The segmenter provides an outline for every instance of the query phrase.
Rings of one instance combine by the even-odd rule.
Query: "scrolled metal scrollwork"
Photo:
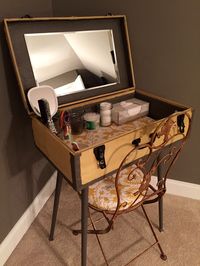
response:
[[[159,123],[152,134],[148,143],[134,146],[123,159],[120,164],[115,177],[115,187],[117,199],[116,210],[102,210],[92,206],[91,207],[101,212],[102,212],[108,223],[108,227],[103,230],[98,230],[98,233],[108,232],[112,228],[115,218],[119,215],[125,212],[129,212],[137,208],[145,202],[153,202],[163,196],[166,191],[166,180],[172,166],[178,157],[185,143],[190,131],[191,123],[191,118],[189,113],[182,112],[178,112],[173,114]],[[122,176],[124,179],[124,169],[130,169],[126,174],[126,179],[133,187],[132,197],[133,199],[131,203],[121,198],[121,194],[125,188],[121,183]],[[166,170],[161,174],[161,178],[154,187],[151,183],[152,176],[156,175],[157,169],[162,166]],[[181,129],[177,122],[177,117],[184,114],[184,119],[181,124]],[[136,160],[130,158],[137,158],[137,153],[142,150],[144,150],[144,156]],[[183,130],[183,122],[184,124],[184,133]],[[176,145],[178,141],[179,145]]]

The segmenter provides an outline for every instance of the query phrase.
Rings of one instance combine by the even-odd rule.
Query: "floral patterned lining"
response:
[[[94,130],[84,130],[83,134],[77,135],[72,135],[72,141],[75,141],[78,145],[80,150],[89,148],[90,147],[99,143],[102,143],[124,134],[144,127],[154,121],[152,118],[146,116],[144,117],[143,117],[133,121],[127,122],[126,123],[121,125],[117,125],[113,123],[111,126],[107,127],[99,127],[98,129]],[[71,149],[71,143],[66,141],[66,144],[70,146]]]

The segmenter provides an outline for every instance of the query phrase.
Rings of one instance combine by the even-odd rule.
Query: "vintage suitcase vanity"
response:
[[[87,212],[83,205],[87,203],[87,194],[84,190],[92,183],[117,169],[123,157],[137,142],[148,143],[154,131],[159,124],[172,116],[172,120],[177,121],[178,130],[188,131],[190,120],[192,116],[192,109],[174,102],[152,95],[136,88],[133,71],[132,60],[128,35],[126,16],[117,16],[83,17],[4,19],[6,36],[17,78],[22,98],[26,109],[32,120],[32,126],[35,143],[38,148],[49,160],[55,167],[71,184],[75,190],[83,192],[82,205],[82,213]],[[113,123],[110,127],[100,128],[93,131],[85,130],[81,135],[73,136],[74,140],[79,144],[79,151],[74,151],[70,143],[63,140],[49,130],[32,111],[27,99],[27,92],[38,84],[38,77],[43,71],[47,81],[40,79],[40,85],[47,83],[53,86],[55,80],[46,74],[52,72],[48,64],[54,64],[54,68],[58,70],[57,77],[60,76],[58,62],[64,60],[71,65],[75,64],[65,57],[74,44],[73,49],[79,57],[85,68],[89,69],[88,73],[80,67],[75,66],[76,72],[83,76],[83,81],[90,83],[86,89],[64,95],[58,96],[59,110],[98,110],[100,103],[105,101],[115,103],[128,100],[134,97],[149,102],[149,115],[138,119],[134,122],[129,122],[118,126]],[[66,34],[71,47],[66,48],[66,53],[52,52],[54,44]],[[94,149],[103,145],[105,149],[104,154],[106,167],[101,169],[95,156]],[[33,42],[44,43],[37,52],[33,46],[33,53],[30,61],[27,38],[34,36]],[[107,41],[109,48],[108,54],[103,54],[102,47],[106,46],[105,36],[109,36]],[[111,56],[112,67],[106,71],[105,61]],[[140,150],[135,160],[145,155],[145,150]],[[82,249],[82,264],[85,259],[86,249]],[[101,79],[97,78],[97,73],[101,67]],[[95,69],[96,76],[91,76],[91,68]],[[89,37],[91,32],[96,33],[95,37]],[[65,44],[60,41],[60,51]],[[35,61],[35,70],[32,66]],[[41,42],[40,36],[44,37]],[[105,79],[110,81],[105,83]],[[84,229],[85,224],[81,224]],[[82,239],[86,239],[85,234]],[[47,35],[51,38],[46,39]]]

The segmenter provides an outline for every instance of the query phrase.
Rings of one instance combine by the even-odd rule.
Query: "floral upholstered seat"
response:
[[[126,168],[121,171],[120,176],[118,180],[118,186],[120,202],[120,211],[128,208],[132,205],[136,204],[142,200],[147,191],[143,191],[143,193],[138,196],[137,192],[143,180],[143,175],[144,175],[140,169],[136,169],[135,164]],[[89,191],[89,201],[90,205],[94,206],[94,207],[102,210],[115,211],[117,207],[117,201],[118,201],[116,188],[115,186],[116,174],[114,174],[90,186]],[[133,172],[132,176],[128,176],[130,172]]]

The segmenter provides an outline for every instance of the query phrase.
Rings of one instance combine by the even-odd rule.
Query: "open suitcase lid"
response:
[[[135,84],[127,25],[125,16],[121,15],[115,16],[81,17],[47,18],[4,19],[5,31],[19,86],[23,101],[28,113],[32,114],[33,111],[28,101],[28,93],[30,89],[34,87],[47,85],[53,87],[58,99],[58,106],[61,107],[70,105],[79,102],[84,102],[93,99],[101,98],[103,96],[111,96],[116,95],[122,92],[133,92],[135,88]]]

